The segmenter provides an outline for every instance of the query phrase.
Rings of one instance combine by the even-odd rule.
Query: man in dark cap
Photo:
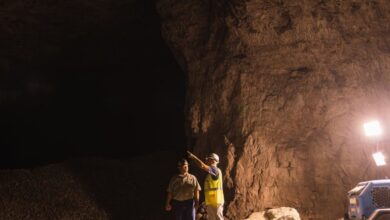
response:
[[[195,220],[195,207],[198,207],[199,203],[199,192],[201,189],[200,185],[196,177],[188,172],[189,168],[188,160],[182,159],[178,161],[178,165],[179,173],[171,178],[167,191],[167,197],[165,207],[165,211],[173,211],[176,220]]]

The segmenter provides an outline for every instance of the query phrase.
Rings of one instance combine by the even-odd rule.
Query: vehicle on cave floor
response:
[[[382,180],[374,180],[363,182],[358,183],[353,189],[348,192],[348,215],[349,219],[354,220],[390,220],[390,179],[384,179]]]

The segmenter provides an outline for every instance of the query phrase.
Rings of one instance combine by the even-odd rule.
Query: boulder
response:
[[[276,208],[267,210],[262,212],[255,212],[250,215],[249,218],[245,219],[246,220],[299,220],[301,219],[296,209],[288,207],[279,207],[281,208]]]

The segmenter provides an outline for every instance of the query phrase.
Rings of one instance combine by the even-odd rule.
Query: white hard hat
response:
[[[213,153],[209,154],[206,158],[207,159],[212,159],[216,161],[217,162],[219,162],[219,156],[217,154]]]

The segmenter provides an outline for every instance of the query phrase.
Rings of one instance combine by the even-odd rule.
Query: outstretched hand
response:
[[[195,158],[195,155],[193,154],[189,151],[187,151],[188,157],[188,158],[192,159]]]
[[[209,166],[205,164],[196,156],[189,151],[187,151],[188,157],[189,159],[193,159],[196,165],[200,167],[201,169],[206,171],[207,173],[209,169]]]

